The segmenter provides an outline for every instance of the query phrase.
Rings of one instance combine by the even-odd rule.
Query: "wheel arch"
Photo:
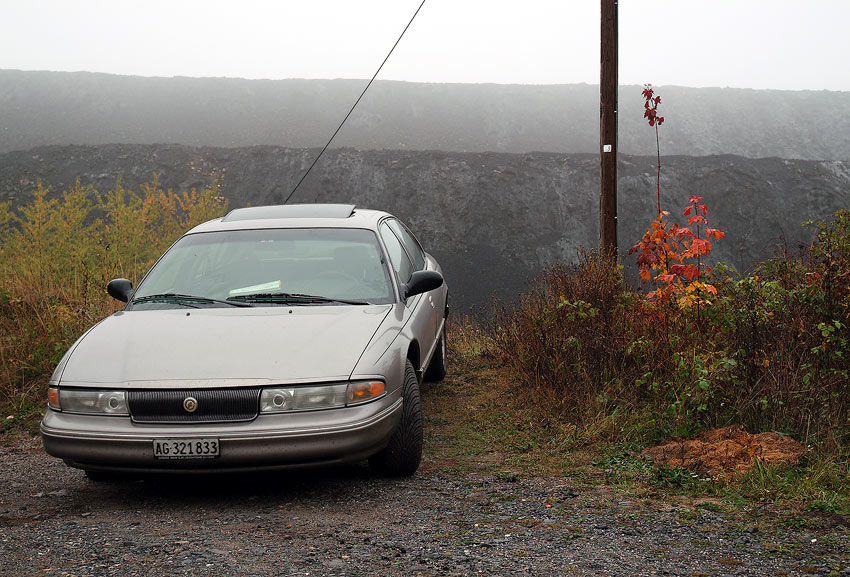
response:
[[[406,358],[410,360],[417,374],[417,378],[421,381],[422,376],[421,371],[421,354],[418,340],[414,339],[409,343]]]

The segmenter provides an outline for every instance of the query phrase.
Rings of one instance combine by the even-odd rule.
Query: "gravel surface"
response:
[[[618,488],[574,486],[568,478],[519,479],[503,472],[497,476],[442,474],[426,466],[414,478],[399,480],[373,479],[365,467],[255,475],[134,479],[108,483],[92,483],[81,473],[44,454],[38,439],[11,437],[0,440],[0,576],[199,575],[210,576],[325,575],[354,576],[391,575],[613,575],[850,575],[850,538],[845,527],[793,528],[785,524],[775,527],[750,515],[713,511],[679,499],[634,497]]]

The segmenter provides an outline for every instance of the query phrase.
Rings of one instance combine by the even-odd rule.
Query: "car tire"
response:
[[[418,379],[412,363],[408,359],[406,363],[404,380],[402,392],[403,402],[401,419],[387,446],[369,459],[370,466],[374,472],[383,476],[394,477],[409,476],[414,474],[420,465],[423,441],[422,416]]]
[[[446,327],[445,323],[436,349],[424,374],[424,379],[428,381],[437,382],[442,381],[445,377],[447,373],[447,342]]]

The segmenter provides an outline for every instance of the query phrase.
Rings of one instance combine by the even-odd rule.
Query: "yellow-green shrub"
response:
[[[14,210],[9,203],[0,204],[0,408],[7,412],[24,413],[40,409],[42,391],[55,365],[63,353],[87,327],[119,308],[119,304],[106,295],[105,287],[110,278],[125,277],[136,283],[160,254],[186,230],[197,224],[222,215],[226,209],[226,203],[215,186],[202,191],[180,194],[161,188],[155,177],[151,183],[142,185],[139,193],[124,189],[119,181],[112,190],[102,194],[78,183],[58,197],[39,184],[28,203]]]

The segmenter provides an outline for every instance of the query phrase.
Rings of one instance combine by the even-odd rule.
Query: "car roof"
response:
[[[221,221],[230,222],[245,220],[289,218],[347,218],[352,215],[356,207],[349,204],[294,204],[292,205],[279,205],[250,207],[231,210]]]
[[[291,205],[275,205],[241,208],[233,210],[223,217],[208,221],[193,228],[185,234],[217,231],[273,228],[355,228],[376,229],[379,221],[386,216],[390,216],[387,212],[358,208],[352,204],[295,204]]]

